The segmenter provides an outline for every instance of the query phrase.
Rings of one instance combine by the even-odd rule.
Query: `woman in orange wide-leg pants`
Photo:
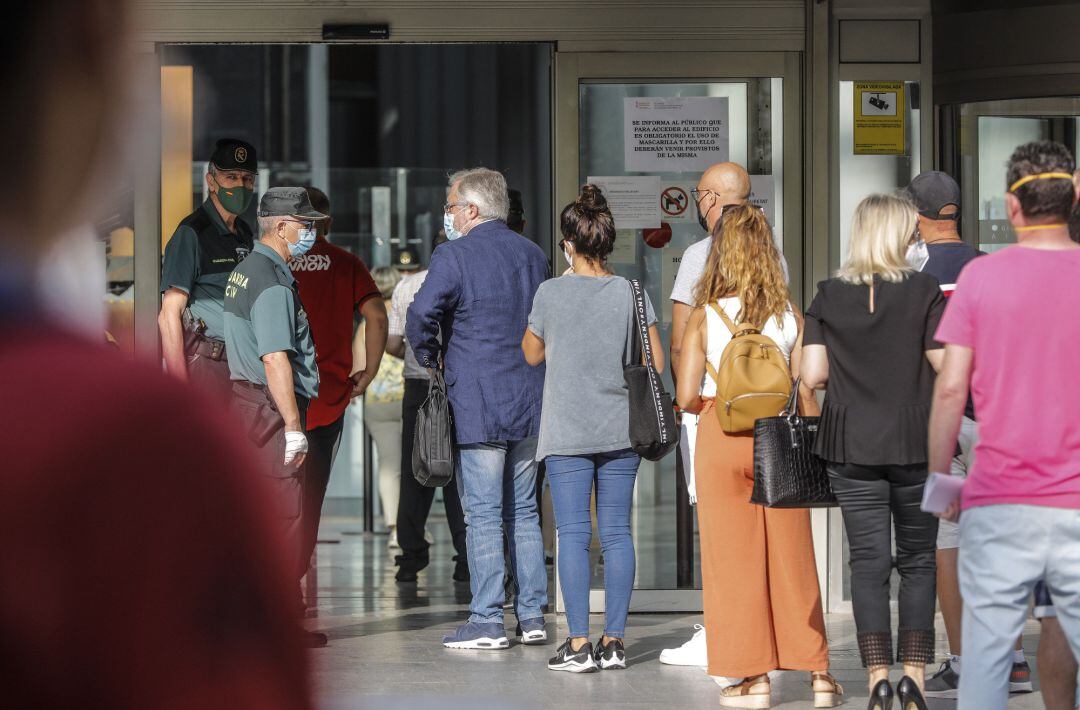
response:
[[[752,677],[777,669],[817,672],[830,666],[808,509],[768,509],[749,502],[753,486],[753,434],[727,435],[722,429],[709,401],[700,417],[695,458],[705,623],[709,675],[735,678]]]

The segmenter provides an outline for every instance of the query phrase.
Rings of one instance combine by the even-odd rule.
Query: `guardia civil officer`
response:
[[[287,261],[301,256],[313,246],[316,237],[315,222],[327,217],[313,209],[304,188],[281,187],[269,189],[262,198],[258,213],[260,237],[251,254],[229,275],[224,295],[224,336],[232,387],[232,404],[239,421],[239,428],[257,448],[259,469],[270,477],[280,503],[280,513],[299,593],[299,581],[308,566],[301,561],[302,466],[309,446],[305,435],[306,413],[310,400],[317,397],[319,382],[314,343],[295,280]],[[310,633],[307,640],[314,645],[325,645],[325,636]]]
[[[165,248],[161,281],[162,305],[158,320],[166,369],[181,380],[190,378],[208,387],[224,399],[228,393],[229,372],[223,338],[223,298],[226,281],[232,271],[253,249],[253,236],[250,226],[239,217],[249,206],[254,194],[257,165],[255,149],[243,140],[221,139],[217,144],[208,164],[205,178],[210,196],[203,204],[181,222]]]

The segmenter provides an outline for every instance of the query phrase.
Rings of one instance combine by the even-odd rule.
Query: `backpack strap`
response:
[[[749,322],[746,322],[736,325],[717,303],[714,302],[709,305],[719,316],[729,331],[732,337],[737,337],[741,334],[749,331],[753,334],[761,333],[761,329],[757,326]]]

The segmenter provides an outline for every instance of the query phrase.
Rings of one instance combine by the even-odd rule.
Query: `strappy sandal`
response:
[[[764,674],[758,676],[746,678],[739,684],[725,688],[721,692],[719,703],[722,707],[743,708],[754,710],[768,710],[771,706],[771,687],[768,675]]]
[[[841,704],[844,693],[843,687],[828,673],[813,673],[811,674],[815,708],[832,708]],[[823,688],[825,684],[828,684],[828,689]]]

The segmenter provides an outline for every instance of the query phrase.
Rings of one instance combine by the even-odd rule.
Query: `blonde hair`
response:
[[[763,326],[769,317],[777,317],[778,325],[790,306],[790,295],[781,264],[781,256],[774,243],[771,229],[763,212],[752,204],[727,207],[713,229],[713,238],[705,270],[694,291],[696,305],[704,306],[730,296],[737,296],[741,303],[737,321]]]
[[[906,259],[906,250],[917,225],[917,213],[914,204],[902,197],[888,194],[872,194],[862,200],[856,208],[852,220],[848,258],[836,275],[842,280],[851,283],[871,285],[875,274],[885,281],[896,282],[903,281],[912,270]]]
[[[397,284],[400,280],[401,276],[397,269],[387,266],[374,268],[371,272],[373,280],[381,295],[385,299],[390,299]]]

